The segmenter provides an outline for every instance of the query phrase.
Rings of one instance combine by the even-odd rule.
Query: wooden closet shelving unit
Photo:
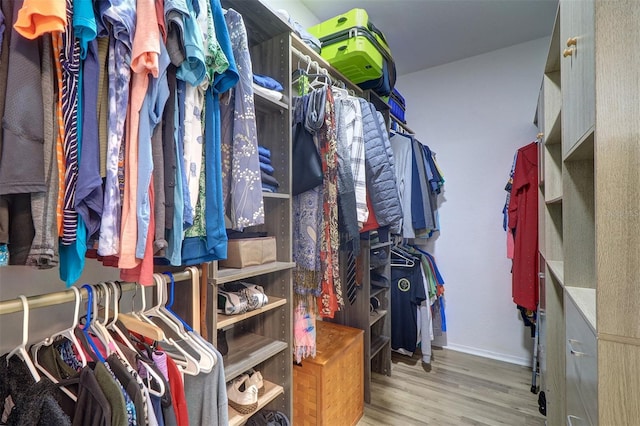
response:
[[[634,0],[561,0],[544,74],[537,116],[544,143],[541,148],[540,246],[542,270],[540,332],[542,390],[546,392],[548,424],[635,425],[640,417],[640,317],[636,314],[640,308],[640,232],[640,173],[640,78],[640,56],[632,49],[640,43],[640,28],[636,19],[640,14],[640,3]]]
[[[224,357],[226,381],[230,381],[252,368],[261,372],[265,381],[266,393],[259,398],[258,410],[265,408],[282,411],[291,419],[293,414],[292,393],[292,268],[296,265],[292,260],[292,235],[291,214],[292,210],[291,177],[290,56],[289,51],[291,30],[288,24],[260,1],[222,0],[223,7],[233,9],[242,15],[247,32],[253,72],[270,76],[281,82],[285,89],[283,101],[275,101],[255,92],[254,97],[258,143],[270,150],[274,174],[280,185],[278,194],[263,192],[265,219],[264,225],[247,228],[248,231],[265,231],[276,238],[277,245],[276,262],[239,269],[220,268],[216,261],[209,267],[207,320],[210,330],[225,331],[229,354]],[[217,295],[219,286],[237,280],[245,280],[262,286],[269,297],[269,303],[263,308],[240,315],[228,316],[217,312]],[[243,425],[253,413],[244,416],[229,407],[230,425]],[[218,344],[216,332],[210,332],[213,343]]]

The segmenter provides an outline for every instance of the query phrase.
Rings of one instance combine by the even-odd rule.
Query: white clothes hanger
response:
[[[176,327],[176,331],[179,335],[184,336],[191,345],[201,356],[200,362],[202,370],[207,373],[211,371],[217,362],[217,356],[203,341],[198,339],[200,335],[194,332],[192,328],[167,305],[169,294],[166,281],[162,275],[159,275],[159,281],[158,285],[162,291],[162,295],[158,297],[161,301],[158,308],[159,313],[168,320],[168,324]],[[199,286],[199,273],[197,267],[187,267],[186,269],[190,274],[193,286]],[[165,274],[170,278],[171,284],[171,307],[173,304],[173,298],[175,283],[173,276],[170,272]]]
[[[392,254],[404,260],[404,262],[398,263],[394,263],[393,258],[393,256],[390,263],[390,265],[396,267],[411,267],[415,266],[415,260],[407,256],[402,252],[399,250],[394,249],[396,248],[392,248],[391,251]]]
[[[6,356],[7,363],[12,356],[16,355],[24,361],[35,381],[40,382],[41,378],[26,349],[26,345],[28,341],[29,313],[29,307],[27,299],[24,295],[17,296],[21,299],[23,307],[23,322],[22,339],[21,343]]]
[[[158,374],[150,368],[147,364],[142,361],[137,365],[130,365],[128,360],[107,328],[109,321],[109,297],[111,293],[110,288],[106,283],[102,282],[97,284],[103,297],[104,313],[104,320],[102,323],[97,317],[94,323],[94,331],[100,334],[106,343],[107,350],[108,354],[117,353],[121,361],[126,364],[134,370],[138,372],[138,365],[147,371],[147,375],[144,382],[150,394],[161,397],[165,390],[164,383]],[[158,389],[154,389],[151,381],[149,377],[153,378],[158,385]],[[118,299],[114,297],[115,303],[118,304]]]
[[[215,364],[215,360],[212,354],[204,348],[189,335],[184,327],[182,322],[167,310],[162,308],[166,304],[167,298],[167,287],[165,279],[161,274],[154,274],[154,279],[156,283],[157,297],[157,304],[146,312],[147,315],[161,321],[169,327],[182,340],[176,341],[177,345],[183,342],[196,352],[200,358],[198,362],[201,371],[205,373],[210,372]]]
[[[54,343],[55,339],[58,337],[64,337],[70,340],[77,349],[77,353],[80,358],[80,362],[83,367],[87,365],[86,357],[76,336],[74,331],[78,324],[79,320],[79,309],[81,301],[80,291],[77,288],[72,286],[71,289],[74,293],[75,299],[73,322],[71,327],[55,334],[36,344],[31,347],[31,354],[35,365],[38,369],[41,372],[54,383],[60,383],[44,366],[40,365],[38,357],[39,350],[44,346],[49,346]],[[76,402],[78,397],[65,387],[61,385],[60,389],[71,399]]]
[[[146,307],[146,297],[144,287],[141,292],[142,306],[141,310],[131,312],[138,319],[149,324],[158,329],[162,333],[163,337],[162,339],[155,339],[157,340],[161,340],[166,343],[172,348],[173,348],[182,355],[182,359],[172,356],[178,367],[180,367],[182,372],[191,375],[199,375],[200,369],[198,361],[178,345],[176,343],[172,338],[167,337],[161,329],[149,318],[145,315],[144,310]],[[136,283],[136,287],[140,285]],[[129,326],[125,323],[127,327]]]
[[[79,291],[77,287],[72,286],[70,288],[74,293],[75,300],[74,305],[74,310],[73,321],[71,327],[53,334],[49,337],[31,347],[31,351],[32,357],[36,366],[39,370],[44,372],[49,378],[53,380],[46,369],[39,364],[38,359],[38,352],[41,347],[52,345],[57,337],[63,337],[69,340],[77,350],[78,357],[80,362],[83,367],[87,365],[87,360],[84,351],[74,332],[79,322],[79,310],[82,299]]]

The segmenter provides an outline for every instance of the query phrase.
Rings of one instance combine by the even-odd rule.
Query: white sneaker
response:
[[[248,378],[248,382],[246,382],[250,385],[255,385],[258,390],[258,395],[260,396],[264,395],[265,391],[264,382],[263,383],[263,378],[260,372],[252,369],[247,372]]]
[[[245,374],[238,377],[231,382],[227,384],[227,393],[229,405],[241,414],[248,414],[256,410],[258,406],[258,388],[254,385],[248,383],[249,376]]]

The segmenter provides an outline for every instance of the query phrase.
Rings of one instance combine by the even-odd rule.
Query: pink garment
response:
[[[155,4],[155,0],[137,0],[137,26],[133,42],[131,67],[133,72],[131,80],[130,100],[127,121],[124,193],[122,211],[121,240],[119,267],[123,269],[131,269],[139,265],[140,261],[135,255],[137,236],[137,218],[136,214],[137,196],[138,144],[140,110],[147,91],[149,80],[148,74],[158,77],[158,62],[160,51],[160,34],[157,22]],[[151,285],[153,281],[151,280],[145,285]]]
[[[514,258],[514,240],[512,231],[509,229],[507,232],[507,258],[512,259]]]
[[[295,362],[300,363],[303,358],[311,357],[315,357],[316,353],[316,330],[315,317],[309,314],[307,306],[303,302],[299,302],[298,306],[294,309],[294,354]]]
[[[153,274],[154,263],[153,262],[153,234],[155,231],[155,218],[153,209],[151,209],[150,214],[149,228],[146,243],[144,257],[140,263],[133,268],[121,270],[121,280],[125,281],[136,282],[144,286],[150,286],[154,285]],[[149,201],[150,205],[154,205],[155,199],[153,185],[153,177],[152,177],[149,190]]]

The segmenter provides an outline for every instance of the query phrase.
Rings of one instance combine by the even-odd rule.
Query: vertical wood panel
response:
[[[599,340],[598,347],[599,358],[607,361],[600,363],[598,369],[599,382],[598,391],[600,401],[599,408],[600,425],[637,425],[640,418],[640,346]]]
[[[598,309],[598,332],[640,338],[640,231],[640,80],[638,72],[640,68],[640,54],[637,48],[640,44],[640,2],[633,0],[597,1],[597,33],[596,37],[597,61],[596,69],[597,81],[596,180]]]

